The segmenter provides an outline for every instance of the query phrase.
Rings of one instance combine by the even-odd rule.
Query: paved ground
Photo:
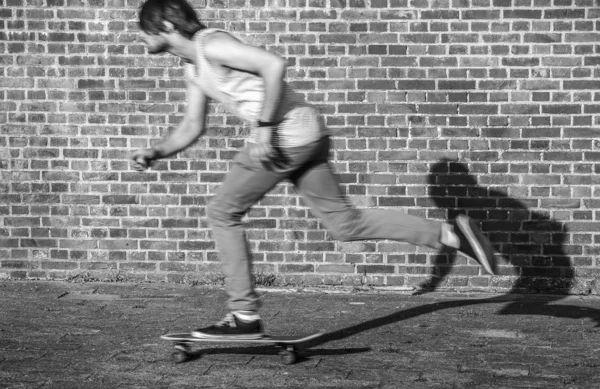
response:
[[[0,388],[345,388],[600,388],[600,299],[596,297],[509,296],[430,293],[420,296],[386,293],[331,293],[263,291],[265,307],[262,313],[270,332],[301,333],[323,328],[329,332],[320,340],[313,342],[298,364],[284,366],[271,347],[236,344],[204,344],[203,353],[194,353],[194,359],[180,365],[170,362],[171,344],[159,339],[159,335],[175,330],[185,330],[220,319],[223,314],[224,293],[218,289],[180,285],[41,282],[5,282],[0,282]]]

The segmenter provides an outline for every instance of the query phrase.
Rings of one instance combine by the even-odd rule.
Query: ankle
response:
[[[233,311],[232,314],[236,316],[239,319],[245,322],[252,322],[258,320],[260,320],[260,316],[257,311],[245,310],[240,310],[236,311]]]
[[[444,222],[441,227],[441,231],[440,242],[444,245],[451,248],[456,249],[460,249],[460,239],[454,231],[454,227],[450,224]]]

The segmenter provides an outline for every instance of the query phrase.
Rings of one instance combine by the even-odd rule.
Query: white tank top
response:
[[[186,77],[200,87],[207,96],[223,104],[226,110],[252,126],[252,132],[249,141],[254,143],[257,135],[255,126],[262,112],[265,92],[264,83],[262,77],[243,71],[233,70],[226,76],[214,70],[204,54],[204,39],[208,34],[219,31],[226,33],[243,42],[240,38],[226,31],[217,29],[203,29],[196,33],[193,39],[197,46],[197,65],[190,63],[185,65]],[[305,102],[302,95],[295,93],[284,81],[284,89],[274,120],[281,123],[278,127],[279,141],[280,147],[296,147],[305,145],[318,140],[326,134],[325,127],[317,111]]]

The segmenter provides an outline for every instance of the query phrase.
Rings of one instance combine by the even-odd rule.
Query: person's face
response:
[[[165,34],[149,34],[142,30],[140,30],[139,37],[143,41],[147,48],[148,53],[153,54],[157,54],[165,51],[168,47],[168,42],[164,35]]]

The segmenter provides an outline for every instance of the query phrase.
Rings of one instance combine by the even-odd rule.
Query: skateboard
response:
[[[171,354],[171,360],[175,363],[182,363],[190,358],[192,344],[196,342],[238,343],[270,344],[280,349],[279,354],[283,363],[287,365],[295,364],[297,357],[298,345],[321,336],[326,332],[322,330],[314,333],[295,336],[285,335],[266,335],[257,339],[235,339],[223,337],[205,338],[197,338],[192,336],[191,333],[174,333],[162,335],[161,339],[167,340],[173,342],[175,351]]]

